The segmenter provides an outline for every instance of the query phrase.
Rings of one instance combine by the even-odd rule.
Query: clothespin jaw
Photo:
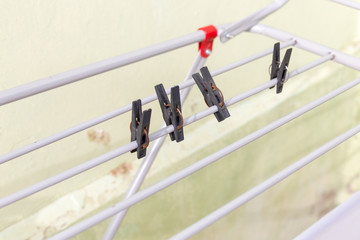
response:
[[[171,120],[172,124],[174,127],[174,135],[176,142],[180,142],[180,141],[184,140],[183,123],[183,118],[181,108],[181,103],[179,86],[176,86],[171,88],[171,112],[172,112],[171,116]]]
[[[131,137],[131,141],[137,141],[138,147],[135,149],[131,150],[132,153],[137,151],[137,158],[139,159],[145,156],[146,154],[146,149],[149,144],[149,131],[151,115],[151,109],[146,110],[142,113],[142,105],[141,100],[137,100],[132,102],[132,120],[130,125]]]
[[[280,65],[280,44],[279,42],[275,44],[274,43],[274,47],[273,54],[271,68],[270,76],[270,80],[277,78],[277,86],[276,90],[277,94],[281,93],[283,88],[284,83],[288,80],[287,79],[288,67],[291,55],[292,50],[291,48],[287,50],[284,57]],[[273,86],[269,88],[271,89],[275,86]]]
[[[276,90],[277,94],[281,93],[283,88],[284,83],[287,81],[286,76],[288,71],[288,67],[292,51],[292,49],[288,49],[285,54],[284,58],[279,69],[277,76],[277,80],[278,80],[277,84],[277,88]]]
[[[162,84],[160,84],[155,86],[155,90],[158,97],[159,104],[162,111],[164,120],[167,126],[173,125],[174,131],[169,134],[171,141],[176,140],[178,143],[184,139],[183,128],[183,119],[181,111],[181,104],[179,87],[177,86],[171,88],[171,104],[165,90]]]
[[[170,102],[168,98],[167,94],[162,84],[159,84],[155,86],[155,90],[157,95],[160,106],[163,116],[163,118],[167,126],[171,125],[171,115]],[[172,142],[175,138],[174,139],[174,134],[173,132],[169,134]]]
[[[149,144],[149,131],[151,115],[152,110],[150,109],[146,110],[145,110],[142,115],[140,120],[140,124],[137,133],[137,145],[138,143],[137,152],[137,158],[139,159],[145,156],[146,154],[146,150]]]
[[[200,69],[202,76],[198,73],[193,74],[192,76],[204,97],[204,99],[208,107],[215,105],[217,106],[218,110],[218,111],[214,113],[215,116],[218,121],[218,122],[222,121],[230,116],[230,113],[229,113],[224,101],[224,98],[219,88],[217,88],[215,83],[207,67],[204,67]]]
[[[277,78],[278,70],[279,72],[280,60],[280,44],[279,42],[275,44],[274,43],[273,55],[271,67],[270,80]],[[275,87],[273,86],[269,88],[271,89]]]
[[[132,104],[132,120],[130,124],[131,138],[131,142],[136,140],[137,138],[137,130],[140,124],[140,120],[142,113],[142,106],[140,98],[139,100],[133,101]],[[135,152],[138,150],[136,149],[132,150],[131,149],[131,153]]]

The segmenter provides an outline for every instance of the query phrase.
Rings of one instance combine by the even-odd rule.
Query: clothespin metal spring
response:
[[[132,141],[137,141],[138,147],[135,149],[131,150],[132,153],[137,151],[137,158],[139,159],[145,156],[146,154],[146,149],[149,145],[150,141],[149,140],[149,133],[151,114],[151,109],[146,110],[142,112],[142,104],[140,99],[132,102],[132,121],[130,122],[131,140]]]
[[[289,76],[288,65],[290,60],[292,49],[287,49],[284,57],[282,62],[280,62],[280,44],[279,42],[275,44],[274,45],[273,54],[272,58],[272,62],[269,67],[270,80],[277,78],[278,82],[277,83],[277,88],[276,90],[277,94],[281,93],[283,88],[284,83],[288,80]],[[273,86],[269,88],[271,89],[275,86]]]
[[[155,85],[155,90],[157,95],[161,110],[163,114],[163,118],[167,126],[173,125],[174,131],[169,134],[171,141],[175,140],[178,142],[184,140],[183,126],[184,122],[183,117],[181,110],[181,106],[180,91],[179,86],[171,87],[171,104],[166,92],[162,84]]]
[[[224,103],[224,98],[223,94],[220,90],[215,84],[215,83],[207,67],[204,67],[200,69],[202,76],[198,73],[193,74],[192,76],[201,92],[203,94],[205,102],[209,108],[210,106],[216,105],[218,109],[218,111],[214,113],[214,114],[216,118],[219,122],[224,120],[225,119],[230,116],[230,114],[227,109],[227,108]]]

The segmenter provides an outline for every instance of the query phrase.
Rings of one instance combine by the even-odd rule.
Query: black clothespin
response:
[[[229,113],[224,101],[224,98],[220,89],[216,87],[215,83],[207,67],[204,67],[200,69],[202,76],[198,73],[193,74],[192,76],[204,97],[204,99],[206,103],[209,107],[215,105],[217,106],[218,110],[218,111],[214,113],[215,116],[218,121],[218,122],[222,121],[230,116],[230,113]]]
[[[180,141],[184,140],[183,125],[183,117],[181,111],[181,104],[179,86],[171,87],[171,104],[169,101],[168,97],[164,88],[162,84],[160,84],[155,86],[155,89],[158,99],[163,116],[165,122],[167,126],[173,125],[174,131],[169,134],[172,141],[176,140],[176,142],[180,142]]]
[[[277,76],[279,70],[280,62],[280,44],[279,42],[275,44],[274,45],[272,60],[271,68],[270,79],[271,80],[278,77]],[[271,89],[275,87],[275,85],[271,87],[269,88]]]
[[[276,90],[277,94],[281,93],[283,88],[283,86],[286,80],[285,78],[287,73],[292,50],[292,48],[286,50],[286,52],[282,62],[280,63],[280,44],[279,42],[275,44],[274,43],[273,57],[271,67],[270,80],[277,78],[278,82],[277,83],[277,88]],[[271,87],[269,88],[271,89],[275,86]]]
[[[146,149],[149,144],[149,131],[151,115],[151,109],[146,110],[142,112],[142,104],[140,98],[139,100],[133,101],[132,104],[132,121],[130,126],[131,134],[131,141],[137,141],[138,147],[130,152],[134,153],[132,152],[137,152],[137,158],[139,159],[145,156],[146,154]]]

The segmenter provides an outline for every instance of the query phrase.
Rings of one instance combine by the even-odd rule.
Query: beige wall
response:
[[[0,0],[0,90],[6,89],[127,52],[195,31],[197,28],[211,24],[217,25],[238,20],[272,1],[109,1],[89,0],[69,1]],[[154,93],[153,85],[164,83],[165,87],[170,87],[182,81],[196,55],[197,46],[193,45],[147,60],[29,98],[0,107],[0,155],[125,105],[134,100]],[[119,117],[0,166],[0,197],[5,196],[129,142],[129,113]],[[291,0],[288,4],[262,22],[331,47],[360,56],[351,46],[358,46],[359,36],[359,15],[357,11],[328,1]],[[65,218],[65,224],[69,224],[91,211],[117,197],[126,189],[139,163],[134,155],[126,154],[97,168],[0,210],[0,229],[5,234],[20,234],[24,239],[35,231],[39,240],[45,232],[47,218],[40,220],[41,229],[37,231],[28,223],[35,221],[31,216],[57,199],[81,188],[100,189],[102,185],[90,187],[98,180],[108,176],[111,170],[125,162],[130,162],[125,173],[118,178],[112,194],[88,207],[87,211],[73,217]],[[272,46],[274,41],[261,36],[244,33],[225,44],[215,41],[214,50],[206,65],[211,69],[215,69]],[[270,61],[268,57],[218,77],[225,96],[229,97],[261,84],[268,79],[267,70]],[[174,151],[185,148],[192,151],[202,133],[190,134],[208,121],[217,126],[211,117],[186,129],[186,141],[179,146],[167,143]],[[205,108],[198,91],[194,88],[184,109],[184,114],[188,116]],[[291,68],[296,68],[316,58],[314,55],[295,49],[291,62]],[[161,127],[161,113],[155,102],[149,105],[153,110],[151,132]],[[91,141],[90,135],[104,131],[105,141]],[[164,176],[167,168],[159,165],[155,166],[154,175]],[[332,80],[337,82],[344,68],[332,68],[335,64],[330,62],[327,67],[340,73]],[[158,161],[169,167],[168,162],[160,160],[169,158],[165,151]],[[23,225],[17,225],[16,232],[9,227],[24,219]],[[174,164],[182,158],[170,156]],[[357,73],[350,69],[347,74],[352,77]],[[288,98],[293,92],[289,91],[283,94]],[[26,232],[21,226],[29,226]],[[352,79],[341,79],[346,82]],[[242,118],[241,113],[236,117]]]

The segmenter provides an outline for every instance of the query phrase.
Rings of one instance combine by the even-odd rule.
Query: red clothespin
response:
[[[205,58],[207,58],[211,53],[213,44],[213,40],[217,37],[217,30],[215,26],[211,25],[197,29],[200,30],[201,30],[205,32],[205,39],[201,42],[199,42],[199,49],[201,52],[201,56]]]

